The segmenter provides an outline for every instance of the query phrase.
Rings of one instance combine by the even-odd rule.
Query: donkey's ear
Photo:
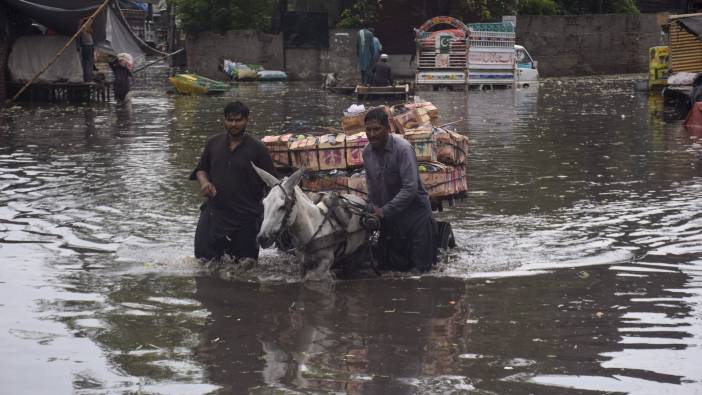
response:
[[[300,182],[304,173],[304,169],[300,168],[288,177],[284,182],[284,187],[288,192],[292,192],[295,186],[297,186]]]
[[[268,187],[272,187],[280,182],[277,178],[266,171],[258,167],[252,162],[251,163],[251,164],[258,175],[268,186]]]

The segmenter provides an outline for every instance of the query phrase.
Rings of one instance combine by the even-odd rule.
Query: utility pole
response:
[[[171,53],[175,51],[175,39],[176,35],[175,16],[175,1],[169,1],[167,10],[168,14],[168,19],[167,44],[168,49],[167,52]],[[171,67],[175,66],[174,65],[174,59],[172,56],[169,61]]]

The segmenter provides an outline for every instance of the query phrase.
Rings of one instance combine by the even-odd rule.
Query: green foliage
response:
[[[555,15],[559,13],[559,8],[554,0],[520,0],[518,3],[518,14],[523,15]]]
[[[639,10],[636,4],[635,0],[556,0],[561,10],[561,14],[590,14],[613,13],[639,14]]]
[[[476,22],[488,22],[498,20],[504,15],[526,14],[535,15],[578,14],[620,13],[635,14],[639,13],[635,0],[452,0],[452,16],[457,17],[467,23]]]
[[[359,28],[363,26],[364,22],[367,22],[370,26],[377,21],[382,7],[380,0],[360,0],[355,2],[351,7],[344,10],[341,14],[339,20],[336,24],[336,28]]]
[[[515,15],[517,11],[517,0],[453,0],[451,4],[452,11],[452,15],[466,23],[481,22],[488,22],[501,19],[502,15]]]
[[[177,15],[181,29],[189,33],[196,33],[209,30],[221,33],[231,30],[252,29],[260,31],[269,31],[271,27],[271,20],[276,4],[276,0],[175,0],[176,4]]]

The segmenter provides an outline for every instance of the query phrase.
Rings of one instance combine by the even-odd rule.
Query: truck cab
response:
[[[538,62],[534,60],[526,49],[520,45],[514,45],[517,70],[517,86],[526,88],[532,85],[538,84],[538,79],[539,75],[538,70]]]

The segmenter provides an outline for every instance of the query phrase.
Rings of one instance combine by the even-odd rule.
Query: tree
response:
[[[517,11],[517,0],[454,0],[452,6],[453,11],[451,15],[467,23],[478,22],[487,22],[492,20],[499,19],[504,15],[515,15]]]
[[[371,25],[377,21],[382,7],[380,0],[360,0],[354,2],[354,4],[342,11],[340,18],[336,25],[339,28],[361,28],[365,22]]]
[[[452,15],[467,23],[476,22],[486,22],[498,20],[504,15],[526,14],[541,15],[570,14],[586,14],[617,13],[638,14],[639,10],[634,0],[453,0],[451,4]]]
[[[190,34],[210,30],[222,33],[228,30],[252,29],[260,31],[270,31],[272,15],[276,4],[276,0],[175,0],[178,20],[182,29]]]
[[[619,13],[638,14],[639,12],[634,0],[556,0],[563,14],[589,14],[612,13]]]
[[[558,6],[554,0],[520,0],[518,3],[518,15],[554,15],[558,14],[560,10]]]

